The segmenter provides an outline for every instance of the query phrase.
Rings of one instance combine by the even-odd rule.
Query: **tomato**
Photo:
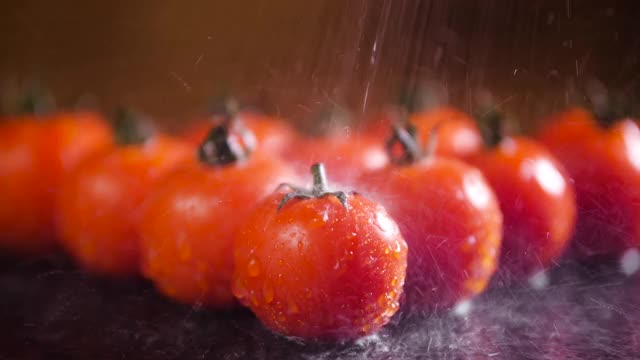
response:
[[[432,131],[438,131],[437,142],[432,152],[437,155],[459,157],[464,157],[481,150],[483,143],[481,133],[473,118],[461,111],[449,106],[443,106],[432,109],[409,114],[407,119],[416,129],[420,136],[420,142],[425,144],[429,142],[429,137]],[[401,110],[387,109],[384,115],[379,115],[365,127],[364,134],[385,140],[392,136],[392,127],[395,122],[402,121]]]
[[[261,152],[279,154],[283,152],[290,144],[296,136],[295,131],[286,122],[281,119],[275,118],[254,112],[242,111],[237,116],[236,122],[238,122],[252,132]],[[199,146],[206,138],[211,128],[222,123],[224,120],[225,115],[213,116],[209,119],[197,121],[187,128],[184,134],[185,139],[195,146]]]
[[[362,191],[381,203],[397,222],[409,248],[407,278],[405,286],[405,307],[418,310],[450,307],[483,291],[496,268],[500,250],[502,231],[502,216],[496,197],[479,170],[455,159],[421,154],[416,143],[403,128],[397,128],[396,132],[407,152],[405,157],[395,158],[392,166],[363,175],[360,180]]]
[[[3,205],[0,210],[0,248],[6,251],[19,254],[35,254],[49,251],[55,247],[54,211],[56,194],[65,175],[71,171],[83,160],[109,148],[113,141],[111,131],[102,118],[92,113],[60,113],[46,117],[29,117],[17,118],[0,125],[0,135],[3,140],[0,144],[0,201]]]
[[[504,280],[529,276],[552,265],[553,260],[557,260],[569,243],[572,236],[576,219],[576,207],[573,186],[559,162],[540,144],[533,140],[521,137],[508,137],[503,139],[496,145],[469,158],[469,162],[479,168],[492,187],[499,201],[504,218],[503,240],[499,270]]]
[[[101,274],[118,276],[136,274],[139,269],[139,236],[136,230],[139,208],[152,186],[163,176],[194,154],[192,147],[181,141],[162,135],[157,135],[140,144],[124,145],[88,160],[81,165],[66,179],[59,194],[58,225],[62,244],[73,257],[88,270]]]
[[[250,158],[230,160],[224,163],[209,160],[205,155],[201,163],[189,165],[181,168],[163,180],[145,202],[140,227],[143,275],[152,280],[161,292],[173,299],[190,304],[199,303],[216,307],[226,307],[234,304],[234,298],[231,292],[232,246],[234,235],[255,205],[281,183],[295,178],[291,169],[281,161],[256,152]]]
[[[377,139],[364,135],[336,133],[322,137],[301,137],[288,148],[283,157],[292,163],[300,174],[306,173],[310,164],[321,162],[326,166],[328,172],[332,176],[331,180],[339,183],[350,184],[363,173],[384,167],[388,162],[384,146],[384,139]]]
[[[583,259],[591,257],[617,257],[627,249],[640,246],[640,155],[640,129],[634,121],[628,119],[615,122],[607,128],[600,127],[593,116],[584,109],[574,108],[555,115],[548,119],[548,125],[541,130],[539,138],[564,165],[575,184],[578,209],[578,219],[573,244],[575,256]]]
[[[397,311],[405,276],[407,248],[397,226],[382,206],[358,194],[338,192],[330,193],[326,190],[323,166],[316,164],[314,168],[316,180],[312,191],[297,189],[287,194],[279,190],[266,198],[244,224],[235,241],[235,269],[233,277],[233,291],[240,301],[251,309],[266,327],[285,335],[330,340],[346,340],[372,333],[387,323],[392,315]]]

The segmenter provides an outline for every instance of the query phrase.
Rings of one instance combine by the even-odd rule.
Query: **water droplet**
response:
[[[278,261],[278,265],[282,267],[285,264],[283,259],[279,259]]]
[[[302,242],[301,240],[297,242],[297,247],[300,252],[302,252],[304,249],[304,245],[303,240]]]
[[[263,289],[263,293],[264,299],[267,304],[270,304],[274,299],[275,294],[273,288],[268,281],[264,283]]]
[[[384,251],[385,254],[389,254],[391,251],[392,250],[388,247],[386,247]]]
[[[336,262],[333,267],[334,270],[338,270],[340,267],[340,262],[339,260],[337,261]]]
[[[259,276],[261,271],[260,266],[257,259],[255,258],[251,258],[247,266],[247,271],[249,276],[251,277],[255,277]]]

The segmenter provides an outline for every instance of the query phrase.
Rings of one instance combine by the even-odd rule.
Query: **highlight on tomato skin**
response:
[[[64,177],[84,160],[111,147],[113,143],[113,137],[109,128],[101,117],[92,113],[56,113],[48,116],[25,116],[8,120],[0,126],[0,131],[3,139],[0,148],[0,203],[12,205],[0,208],[0,231],[3,235],[0,240],[0,247],[10,253],[23,254],[39,254],[49,252],[57,247],[54,223],[56,194]]]
[[[386,324],[398,308],[406,271],[407,246],[396,224],[382,206],[360,195],[343,193],[306,192],[293,188],[293,194],[298,194],[301,198],[291,197],[286,201],[287,192],[278,191],[267,197],[249,217],[237,235],[234,250],[235,268],[233,278],[233,292],[240,302],[251,309],[266,327],[283,335],[309,339],[334,340],[351,340],[374,332]]]
[[[537,136],[554,154],[566,168],[575,185],[578,209],[578,219],[574,239],[572,243],[572,254],[580,259],[599,258],[617,258],[628,249],[640,246],[640,177],[640,167],[637,154],[640,153],[640,130],[635,122],[629,119],[617,121],[605,128],[601,127],[592,114],[582,108],[573,108],[551,116]]]
[[[58,213],[57,222],[61,243],[74,259],[86,269],[101,275],[120,276],[136,275],[139,271],[139,236],[136,230],[139,208],[150,190],[158,180],[171,171],[179,164],[193,157],[194,149],[182,141],[163,135],[157,134],[142,144],[119,146],[110,151],[86,161],[71,174],[62,185],[58,200]]]
[[[250,158],[232,164],[216,167],[196,163],[181,167],[160,182],[144,203],[139,228],[141,239],[141,258],[143,275],[152,281],[160,292],[172,299],[187,304],[203,304],[207,306],[222,308],[235,305],[235,300],[231,292],[231,275],[233,266],[232,245],[234,236],[249,213],[261,199],[270,193],[282,182],[295,181],[296,177],[288,166],[276,158],[254,153]]]
[[[506,137],[495,146],[467,158],[468,162],[479,168],[492,187],[499,201],[504,219],[503,238],[498,280],[507,283],[513,280],[522,280],[548,268],[560,257],[568,246],[573,235],[577,212],[573,185],[560,164],[543,146],[534,140],[522,137]]]

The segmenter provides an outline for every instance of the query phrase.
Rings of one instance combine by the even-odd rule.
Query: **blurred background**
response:
[[[554,109],[583,101],[585,91],[594,87],[606,92],[610,98],[640,99],[640,37],[637,22],[640,17],[640,1],[538,0],[255,0],[218,1],[206,0],[178,1],[71,1],[3,0],[0,13],[0,85],[4,90],[34,78],[49,87],[60,105],[95,104],[107,112],[119,105],[136,106],[175,127],[191,117],[205,112],[212,97],[229,91],[269,111],[289,117],[298,122],[309,122],[315,108],[333,103],[346,104],[358,115],[366,115],[426,83],[437,84],[440,98],[473,113],[481,99],[488,99],[527,128]]]

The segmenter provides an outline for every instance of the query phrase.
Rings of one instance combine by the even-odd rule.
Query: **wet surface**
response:
[[[622,276],[614,266],[591,267],[567,265],[552,272],[550,286],[542,290],[514,287],[493,289],[476,300],[469,316],[460,317],[445,313],[400,315],[395,317],[392,324],[376,335],[348,344],[311,344],[282,338],[264,329],[250,312],[242,309],[220,312],[175,304],[161,297],[144,280],[107,280],[97,278],[76,269],[62,256],[27,261],[2,260],[0,268],[0,359],[301,359],[488,359],[633,359],[640,353],[640,325],[640,278]]]

